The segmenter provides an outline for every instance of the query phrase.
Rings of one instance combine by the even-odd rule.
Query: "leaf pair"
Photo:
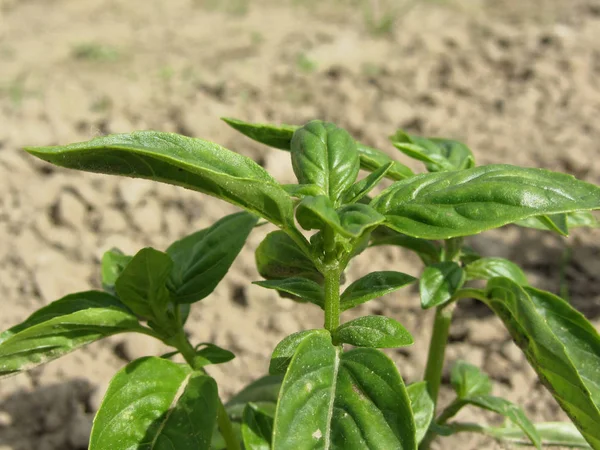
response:
[[[393,362],[379,350],[367,348],[357,349],[342,353],[341,347],[333,346],[328,332],[324,330],[315,330],[298,345],[283,382],[274,422],[273,447],[281,450],[290,449],[327,448],[336,449],[416,449],[416,433],[409,398],[401,378]]]

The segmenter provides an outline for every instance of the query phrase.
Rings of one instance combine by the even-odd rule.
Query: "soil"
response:
[[[251,142],[218,120],[223,115],[247,120],[301,124],[315,117],[336,122],[362,141],[398,155],[385,139],[399,127],[415,133],[452,137],[470,144],[479,163],[507,163],[565,171],[599,185],[600,179],[600,2],[589,0],[472,0],[369,2],[378,18],[397,7],[394,24],[374,28],[359,1],[179,0],[0,0],[0,296],[2,304],[0,330],[19,322],[36,309],[71,292],[99,287],[99,261],[104,251],[116,246],[129,253],[150,245],[164,250],[168,243],[235,210],[227,204],[190,191],[151,182],[75,172],[52,167],[24,154],[22,146],[78,142],[101,134],[146,129],[171,131],[212,140],[255,159],[283,182],[294,181],[288,155]],[[124,335],[101,341],[38,369],[0,381],[0,450],[85,450],[92,418],[110,378],[125,363],[143,355],[160,353],[165,349],[146,337]],[[249,282],[258,279],[252,254],[267,230],[260,228],[252,236],[231,271],[214,293],[193,309],[188,328],[193,340],[214,342],[237,353],[235,361],[211,369],[226,397],[266,371],[271,350],[285,335],[298,330],[321,326],[321,312],[309,305],[297,305]],[[567,240],[542,232],[506,227],[469,240],[471,245],[486,255],[509,257],[523,265],[533,285],[558,292],[562,265],[573,302],[598,326],[600,313],[600,230],[574,232]],[[460,304],[447,353],[448,366],[459,357],[484,368],[495,381],[494,392],[518,403],[537,421],[561,420],[566,417],[543,388],[497,319],[478,304]],[[415,337],[416,345],[391,353],[407,382],[418,380],[423,371],[432,315],[420,310],[416,290],[405,289],[368,304],[346,315],[385,314],[400,319]],[[348,271],[348,283],[371,270],[389,268],[417,275],[421,269],[417,258],[394,248],[366,252]],[[436,448],[487,449],[508,448],[480,436],[460,435],[446,440]],[[465,409],[460,419],[481,419],[481,413]],[[565,248],[572,249],[572,257],[563,264]],[[482,416],[491,423],[499,423],[493,415]],[[451,397],[446,383],[442,401]]]

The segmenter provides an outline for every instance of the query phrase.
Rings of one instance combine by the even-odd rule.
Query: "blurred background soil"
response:
[[[414,133],[452,137],[468,143],[480,163],[507,163],[565,171],[599,185],[600,175],[600,2],[589,0],[372,0],[0,0],[0,329],[4,329],[26,318],[33,310],[74,291],[99,288],[99,262],[103,252],[115,246],[130,254],[149,244],[163,250],[173,240],[208,225],[236,208],[201,194],[151,182],[66,171],[38,161],[20,151],[23,146],[71,143],[103,134],[144,129],[171,131],[212,140],[256,160],[282,182],[294,181],[287,154],[258,145],[229,129],[218,117],[229,116],[254,121],[301,124],[316,117],[338,123],[362,141],[400,156],[385,139],[399,127]],[[103,340],[36,370],[0,381],[0,450],[85,450],[92,419],[112,374],[127,362],[144,355],[162,353],[162,347],[146,337],[125,335]],[[271,350],[288,333],[321,326],[321,312],[310,305],[296,305],[248,282],[258,279],[252,253],[268,230],[256,229],[228,276],[212,295],[194,307],[188,328],[195,341],[212,341],[237,353],[235,361],[211,369],[226,397],[266,371]],[[566,240],[547,233],[508,227],[471,239],[470,244],[485,255],[511,257],[524,266],[533,284],[558,293],[562,272],[567,280],[572,302],[598,326],[600,311],[600,230],[579,231]],[[461,358],[483,367],[495,381],[494,392],[521,404],[536,421],[565,419],[558,406],[544,390],[500,323],[480,305],[464,303],[458,309],[447,354],[448,363]],[[401,320],[417,339],[414,346],[390,352],[408,383],[417,380],[423,373],[432,314],[420,310],[416,290],[408,288],[372,302],[346,315],[386,314]],[[418,258],[393,248],[366,251],[349,270],[348,282],[374,269],[391,269],[418,275],[421,269]],[[458,435],[437,448],[488,449],[507,448],[479,436]],[[482,413],[464,410],[461,420],[481,419]],[[570,261],[562,258],[567,247],[573,249]],[[499,423],[494,415],[482,415],[490,423]]]

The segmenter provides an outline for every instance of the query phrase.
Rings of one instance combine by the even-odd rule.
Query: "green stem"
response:
[[[430,343],[427,363],[424,376],[424,379],[427,383],[428,391],[435,405],[437,401],[440,386],[446,348],[452,317],[453,312],[455,308],[455,302],[450,304],[436,308],[433,330]]]
[[[223,404],[220,398],[218,398],[217,422],[220,431],[225,441],[227,450],[242,450],[235,433],[231,422]],[[194,369],[205,373],[203,367],[196,367],[195,362],[196,351],[195,350],[187,338],[183,330],[181,330],[179,334],[174,337],[170,344],[176,347],[182,355],[187,363]]]
[[[340,266],[336,263],[326,266],[323,272],[324,278],[324,288],[325,300],[324,305],[325,319],[324,328],[331,332],[332,332],[340,325],[340,318]]]
[[[465,402],[459,399],[455,399],[443,410],[437,418],[436,421],[439,425],[444,425],[448,420],[456,415],[465,404]]]

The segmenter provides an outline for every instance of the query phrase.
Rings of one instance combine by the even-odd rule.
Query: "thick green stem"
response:
[[[220,398],[218,398],[217,423],[220,431],[225,441],[227,450],[241,450],[240,444],[235,433],[231,422],[223,404]],[[170,344],[176,347],[182,355],[187,363],[195,370],[205,372],[203,368],[195,366],[196,352],[182,329],[179,334],[175,336]]]
[[[436,310],[427,363],[424,376],[424,379],[427,383],[428,392],[436,405],[440,386],[446,348],[452,317],[453,312],[455,308],[455,303],[451,303],[447,305],[438,307]]]
[[[323,274],[325,279],[324,288],[325,300],[324,304],[325,318],[324,328],[331,332],[335,330],[339,326],[340,322],[340,278],[341,274],[339,265],[337,263],[326,266]]]

